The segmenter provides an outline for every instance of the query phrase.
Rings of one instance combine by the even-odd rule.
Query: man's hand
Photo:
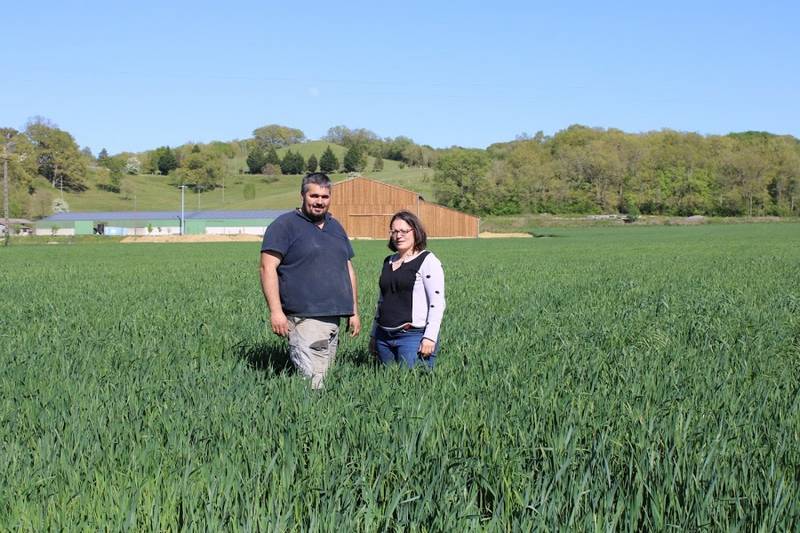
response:
[[[423,358],[429,357],[434,351],[436,344],[435,342],[424,337],[420,344],[418,352]]]
[[[270,312],[270,317],[271,327],[274,333],[282,337],[288,336],[289,326],[286,316],[283,312],[280,299],[277,269],[282,259],[281,254],[270,250],[261,252],[260,280],[261,279],[262,290]]]
[[[358,309],[358,300],[357,283],[355,271],[351,261],[347,260],[347,268],[352,288],[353,310],[353,315],[348,318],[347,330],[350,330],[350,337],[355,337],[360,333],[361,325]]]
[[[350,331],[350,337],[356,337],[360,333],[361,329],[361,325],[360,318],[357,313],[348,318],[347,331]]]
[[[289,326],[287,318],[285,314],[281,312],[271,313],[270,320],[272,329],[274,333],[282,337],[287,337],[289,333]]]

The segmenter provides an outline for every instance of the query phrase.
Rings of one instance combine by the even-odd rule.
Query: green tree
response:
[[[426,153],[422,146],[415,144],[404,147],[401,159],[404,163],[411,167],[421,167],[426,166]]]
[[[236,154],[233,143],[228,142],[216,141],[212,141],[206,147],[208,151],[215,155],[219,157],[230,159],[234,158]]]
[[[104,161],[109,158],[109,154],[105,148],[102,148],[97,157],[97,162],[102,165]]]
[[[343,146],[346,148],[358,147],[366,154],[370,154],[374,155],[383,151],[383,143],[377,134],[367,129],[361,128],[351,130],[345,126],[341,125],[330,128],[323,140]]]
[[[566,130],[555,135],[553,141],[555,158],[558,164],[557,171],[562,178],[570,182],[572,193],[571,203],[578,209],[588,209],[607,212],[617,210],[623,199],[623,186],[625,174],[625,166],[619,150],[619,143],[612,141],[610,133],[600,129],[586,128],[582,126],[572,126]]]
[[[769,182],[770,166],[767,141],[762,138],[752,137],[734,138],[723,157],[722,176],[725,181],[723,185],[725,192],[723,197],[726,201],[726,209],[734,214],[746,214],[750,216],[763,209],[769,198],[768,186]]]
[[[486,195],[488,188],[488,182],[486,177],[490,166],[489,156],[482,150],[456,148],[448,151],[439,158],[436,164],[434,176],[435,192],[437,201],[442,204],[460,210],[472,213],[477,213],[481,211],[482,195]]]
[[[295,162],[292,150],[287,150],[280,164],[281,171],[283,175],[290,174],[294,174],[294,162]]]
[[[338,144],[344,146],[345,142],[352,135],[351,130],[347,127],[343,125],[337,125],[339,126],[334,126],[328,129],[327,133],[322,139],[331,143]]]
[[[712,185],[715,180],[713,167],[709,165],[709,142],[700,135],[683,133],[670,130],[663,130],[644,135],[639,140],[635,156],[629,157],[629,166],[634,165],[635,169],[628,172],[633,178],[629,185],[630,193],[636,196],[638,205],[644,214],[681,214],[690,211],[697,214],[705,214],[712,208]]]
[[[320,159],[319,164],[321,172],[328,173],[337,171],[339,167],[339,163],[338,159],[329,146],[327,146]]]
[[[151,160],[153,161],[155,169],[162,175],[168,175],[173,170],[177,169],[179,165],[175,152],[169,146],[164,146],[156,149],[153,154]]]
[[[671,190],[667,202],[669,212],[682,216],[688,216],[707,213],[711,209],[710,200],[709,180],[703,168],[690,171],[676,172],[671,183]]]
[[[510,144],[508,153],[504,155],[499,165],[501,171],[494,174],[494,181],[497,188],[505,189],[505,195],[513,194],[519,210],[529,212],[559,212],[567,202],[569,195],[567,184],[556,177],[552,159],[548,150],[543,144],[534,140],[527,140]]]
[[[31,214],[31,194],[34,190],[33,183],[38,171],[38,165],[34,148],[27,136],[12,128],[0,128],[0,169],[3,173],[3,161],[7,166],[9,216],[14,217],[20,217]],[[7,176],[1,176],[4,180]]]
[[[121,191],[124,172],[125,172],[126,161],[124,157],[120,155],[121,156],[108,157],[103,160],[102,166],[108,170],[108,183],[101,185],[101,187],[111,192],[118,193]]]
[[[305,161],[303,157],[300,153],[293,152],[288,149],[281,163],[281,170],[284,175],[291,175],[302,174],[305,168]]]
[[[295,169],[297,170],[296,174],[304,174],[306,166],[306,162],[304,158],[301,153],[297,152],[295,154]]]
[[[317,159],[315,155],[311,154],[308,159],[306,167],[306,170],[312,173],[317,171],[318,165]]]
[[[272,124],[254,129],[253,134],[256,144],[264,148],[271,146],[277,148],[288,146],[292,144],[300,143],[305,141],[305,135],[301,130],[275,124]]]
[[[399,136],[388,140],[385,144],[385,148],[383,156],[388,159],[398,161],[404,161],[404,154],[409,150],[416,145],[412,139],[404,136]]]
[[[281,160],[276,151],[274,146],[270,146],[266,151],[265,160],[265,164],[267,164],[279,167],[281,163]]]
[[[254,146],[248,155],[246,161],[250,174],[258,174],[262,172],[263,167],[267,164],[266,155],[263,149],[259,146]]]
[[[86,160],[72,136],[45,119],[38,117],[27,124],[26,134],[35,150],[39,174],[49,180],[54,187],[62,187],[67,190],[82,191],[87,188],[84,181],[87,169]]]
[[[769,146],[770,168],[770,180],[768,189],[773,205],[771,210],[775,215],[788,216],[796,215],[798,211],[798,194],[800,194],[800,141],[790,136],[781,136],[770,140]]]
[[[224,169],[219,157],[210,154],[196,153],[191,153],[185,159],[182,166],[176,171],[172,183],[174,185],[187,185],[196,192],[212,190],[219,185],[223,177]]]
[[[362,146],[357,144],[349,147],[343,159],[343,168],[345,172],[360,172],[365,169],[367,162],[367,156]]]
[[[372,170],[375,172],[379,172],[383,170],[384,166],[384,162],[382,157],[379,155],[375,157]]]

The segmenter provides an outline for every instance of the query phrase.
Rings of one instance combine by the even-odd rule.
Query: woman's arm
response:
[[[438,336],[446,305],[444,272],[441,263],[432,252],[425,259],[419,270],[427,298],[427,317],[424,338],[429,340],[435,343],[438,342]]]

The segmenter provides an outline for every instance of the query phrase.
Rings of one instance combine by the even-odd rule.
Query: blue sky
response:
[[[258,126],[275,123],[302,129],[309,138],[319,138],[335,125],[369,129],[382,136],[407,135],[419,143],[440,147],[455,145],[481,147],[540,130],[550,135],[574,123],[637,132],[666,128],[710,134],[757,129],[800,137],[800,46],[796,29],[800,18],[800,2],[537,2],[235,2],[140,2],[16,2],[4,7],[3,28],[4,53],[0,57],[0,126],[22,128],[31,116],[44,116],[74,135],[79,145],[112,152],[139,151],[164,145],[248,138]]]

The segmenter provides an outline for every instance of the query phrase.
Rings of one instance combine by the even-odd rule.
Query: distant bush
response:
[[[130,175],[137,175],[141,172],[142,165],[140,161],[137,157],[132,156],[127,159],[125,166],[125,172]]]
[[[261,174],[272,176],[277,176],[282,175],[282,171],[280,166],[273,164],[268,163],[263,166],[261,170]]]
[[[63,213],[69,213],[70,209],[69,205],[65,199],[61,198],[56,198],[52,200],[52,211],[54,214]]]
[[[112,183],[98,183],[97,188],[104,191],[114,193],[119,193],[120,191],[120,186]]]

